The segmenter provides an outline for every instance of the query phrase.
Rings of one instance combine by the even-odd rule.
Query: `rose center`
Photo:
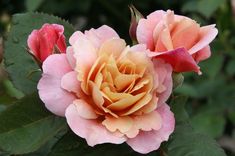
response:
[[[124,57],[117,58],[112,55],[110,56],[104,54],[98,57],[98,58],[91,68],[85,80],[81,83],[81,87],[84,92],[88,96],[92,98],[96,112],[101,115],[109,114],[115,117],[122,116],[130,115],[136,112],[150,102],[152,98],[153,82],[153,76],[149,72],[147,66],[142,64],[137,64],[132,60],[128,54]]]

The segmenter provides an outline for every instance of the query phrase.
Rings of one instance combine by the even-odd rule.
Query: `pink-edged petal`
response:
[[[211,55],[211,53],[210,46],[206,46],[206,47],[202,49],[196,53],[193,54],[193,57],[198,64],[199,62],[204,60],[210,57]]]
[[[148,54],[149,57],[161,58],[162,59],[168,63],[172,66],[174,71],[177,72],[183,72],[192,71],[196,72],[200,74],[200,69],[197,64],[193,58],[188,52],[185,48],[179,48],[169,51],[160,53],[150,52]]]
[[[126,138],[122,137],[119,137],[113,133],[109,132],[103,125],[96,120],[89,119],[85,119],[79,116],[76,106],[73,104],[71,104],[66,110],[65,117],[66,115],[67,122],[69,126],[72,130],[74,133],[83,138],[85,138],[89,146],[93,146],[98,144],[109,143],[120,144],[126,141]]]
[[[157,112],[161,115],[162,119],[162,127],[158,130],[154,130],[146,132],[141,132],[134,138],[129,139],[127,140],[127,144],[133,148],[133,150],[134,150],[140,153],[145,154],[153,151],[158,149],[163,141],[167,141],[169,138],[170,134],[174,131],[175,123],[174,115],[170,110],[169,106],[166,104],[163,105],[157,109]]]
[[[68,61],[67,60],[66,55],[64,54],[53,54],[55,55],[50,55],[43,63],[42,67],[44,75],[45,74],[52,75],[52,76],[60,78],[65,74],[71,71],[72,71],[72,69]]]
[[[75,69],[78,73],[78,77],[79,81],[83,81],[85,76],[88,74],[89,70],[97,58],[97,53],[95,48],[91,42],[83,35],[82,35],[80,36],[79,36],[74,44],[72,45],[74,53],[74,56],[76,60],[76,67]]]
[[[61,79],[63,75],[71,71],[71,69],[66,59],[66,55],[64,54],[56,54],[48,57],[44,62],[42,68],[43,66],[43,73],[42,77],[39,82],[37,87],[39,92],[40,99],[44,102],[48,110],[49,110],[53,113],[60,116],[64,116],[65,110],[69,104],[71,104],[75,97],[74,95],[61,88]]]
[[[159,83],[161,86],[158,86],[161,88],[157,88],[157,97],[159,98],[158,101],[158,105],[160,105],[166,102],[170,96],[172,92],[173,85],[172,74],[172,67],[168,64],[163,61],[163,60],[155,59],[157,60],[153,60],[155,71],[158,75],[158,79]],[[163,92],[158,92],[159,90]]]
[[[106,40],[100,47],[99,51],[99,55],[104,54],[109,55],[107,56],[112,55],[114,55],[112,56],[117,57],[121,55],[123,51],[126,47],[126,43],[125,40],[118,38],[111,38],[113,39]]]
[[[98,118],[98,116],[94,111],[91,105],[90,105],[86,102],[84,100],[78,99],[76,100],[74,100],[73,103],[76,107],[78,115],[83,118],[86,119],[94,119]]]
[[[188,52],[191,54],[193,54],[197,52],[208,45],[211,41],[212,42],[218,33],[218,31],[215,27],[215,24],[206,26],[200,28],[199,35],[199,40]]]
[[[60,83],[61,85],[61,80],[58,78],[51,76],[52,75],[43,74],[37,86],[40,98],[44,103],[47,109],[53,113],[60,116],[64,116],[65,115],[65,111],[66,109],[76,98],[74,95],[61,88]]]
[[[80,85],[81,85],[79,81],[77,79],[77,72],[73,71],[67,73],[62,77],[61,82],[61,87],[69,92],[71,92],[76,93],[81,91]]]
[[[72,46],[68,46],[70,47],[67,47],[66,53],[67,59],[69,63],[72,68],[73,69],[74,69],[76,65],[76,61],[74,57],[74,52]]]
[[[119,35],[110,27],[106,25],[104,25],[96,29],[93,29],[93,28],[88,31],[84,31],[86,32],[84,33],[89,40],[91,41],[94,46],[94,47],[99,48],[101,44],[105,42],[107,40],[114,38],[119,38]]]
[[[132,123],[133,123],[131,127],[128,131],[124,132],[124,133],[128,138],[132,138],[136,137],[141,130],[144,131],[159,130],[162,126],[162,120],[160,115],[157,111],[153,111],[150,113],[139,115],[133,116],[132,119]]]
[[[156,11],[147,16],[147,19],[140,19],[139,23],[138,24],[136,33],[138,42],[144,44],[148,45],[147,46],[150,50],[154,50],[154,43],[153,32],[156,26],[160,21],[166,13],[165,11],[159,10],[157,11]]]
[[[81,31],[77,31],[73,33],[69,39],[70,46],[71,45],[73,45],[77,40],[80,36],[84,36],[84,35]]]
[[[145,44],[137,44],[133,46],[130,48],[130,51],[137,52],[135,51],[140,52],[146,51],[147,48]]]
[[[124,117],[117,117],[119,118],[111,117],[106,117],[106,118],[102,123],[108,130],[112,132],[119,131],[122,133],[124,133],[130,130],[133,125],[133,119],[131,117],[127,116],[122,116]]]

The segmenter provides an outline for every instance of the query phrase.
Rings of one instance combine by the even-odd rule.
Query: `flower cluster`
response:
[[[210,57],[210,50],[209,43],[217,36],[217,29],[212,25],[201,27],[193,20],[187,17],[175,15],[173,11],[155,11],[145,18],[142,17],[137,20],[133,19],[136,23],[132,24],[130,30],[131,36],[135,36],[137,41],[136,45],[130,46],[122,39],[118,35],[113,29],[108,26],[104,25],[96,29],[91,29],[85,32],[77,31],[69,38],[69,46],[66,48],[63,26],[55,24],[44,24],[40,30],[35,30],[29,35],[28,42],[29,50],[36,60],[42,63],[42,69],[43,73],[38,85],[38,89],[39,95],[48,110],[57,115],[65,117],[69,126],[73,132],[87,141],[88,145],[93,146],[98,144],[107,143],[121,144],[125,142],[134,150],[140,153],[148,153],[159,148],[162,142],[167,140],[174,130],[175,124],[175,120],[174,116],[166,102],[171,95],[173,83],[172,78],[172,72],[178,72],[193,71],[201,73],[197,63]]]

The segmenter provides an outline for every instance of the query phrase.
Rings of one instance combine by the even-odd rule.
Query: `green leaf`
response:
[[[203,15],[207,18],[211,17],[216,10],[223,4],[225,3],[225,0],[196,0],[198,1],[191,0],[193,1],[189,1],[183,5],[185,6],[182,7],[182,11],[187,12],[197,12]]]
[[[26,13],[22,14],[17,14],[13,15],[12,24],[11,29],[6,42],[5,43],[5,50],[4,54],[5,62],[6,69],[10,76],[12,80],[15,87],[21,91],[26,94],[30,94],[36,90],[36,86],[38,81],[40,77],[40,72],[36,72],[39,68],[31,56],[27,53],[25,49],[27,45],[27,40],[28,36],[32,31],[34,29],[39,29],[45,23],[56,23],[64,25],[66,38],[68,39],[74,30],[70,24],[63,20],[57,17],[46,14],[38,13]]]
[[[93,147],[88,146],[85,140],[81,138],[76,135],[71,131],[70,131],[64,135],[57,143],[52,149],[48,156],[80,156],[78,155],[85,156],[121,156],[141,156],[141,154],[137,153],[126,144],[124,143],[119,145],[111,144],[105,144],[97,145]],[[158,156],[157,150],[146,155],[147,156]]]
[[[223,133],[225,125],[225,119],[222,114],[218,114],[217,112],[209,111],[204,111],[206,112],[201,112],[196,115],[192,117],[191,122],[192,120],[192,125],[195,129],[197,131],[208,135],[214,138],[216,138],[220,137]]]
[[[12,154],[22,154],[32,152],[38,149],[52,138],[59,132],[66,128],[66,123],[64,119],[55,116],[48,112],[45,108],[43,103],[39,99],[38,95],[31,95],[33,96],[26,97],[14,104],[13,104],[4,111],[0,113],[0,150]]]
[[[226,156],[222,148],[220,148],[216,141],[209,137],[209,136],[195,132],[194,131],[191,126],[187,123],[183,123],[183,124],[178,125],[177,124],[176,129],[171,138],[168,145],[168,150],[167,155],[170,156]]]
[[[226,122],[224,117],[222,113],[221,114],[219,109],[217,110],[214,109],[209,107],[205,107],[204,111],[202,110],[194,116],[191,118],[192,124],[192,125],[197,132],[203,133],[208,135],[214,138],[216,138],[220,137],[223,133],[225,125]]]
[[[178,97],[173,97],[170,103],[171,107],[171,109],[173,112],[175,116],[176,121],[177,123],[182,122],[188,121],[189,118],[187,112],[185,110],[185,105],[187,101],[187,97],[185,96],[176,96]]]

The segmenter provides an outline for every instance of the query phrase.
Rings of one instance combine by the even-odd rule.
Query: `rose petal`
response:
[[[53,27],[58,35],[58,38],[56,44],[58,47],[60,51],[60,52],[65,53],[66,51],[66,45],[65,36],[63,35],[64,31],[64,27],[61,25],[56,24],[52,24]]]
[[[52,75],[52,76],[60,78],[65,74],[71,71],[72,71],[72,69],[69,63],[68,62],[65,54],[56,54],[49,56],[43,63],[42,67],[43,71],[44,74]]]
[[[158,130],[154,130],[146,132],[142,132],[138,134],[135,138],[132,138],[127,140],[127,144],[133,148],[136,151],[140,153],[145,154],[153,151],[158,149],[163,141],[167,141],[168,140],[170,135],[174,130],[175,125],[175,121],[173,113],[170,110],[169,106],[166,104],[163,105],[157,109],[157,112],[161,115],[162,121],[162,127]]]
[[[193,54],[193,56],[196,62],[199,63],[199,62],[204,60],[210,57],[211,55],[211,53],[210,46],[206,46],[206,47],[202,49],[196,53]]]
[[[161,10],[157,10],[159,11],[156,11],[147,16],[147,19],[140,19],[139,23],[138,24],[136,33],[138,42],[142,44],[146,44],[149,49],[152,50],[154,49],[154,45],[153,32],[155,28],[155,27],[163,17],[166,12]]]
[[[102,43],[103,43],[107,40],[114,38],[119,38],[119,35],[110,27],[106,25],[104,25],[96,29],[93,29],[93,28],[88,31],[85,31],[85,34],[89,40],[93,43],[94,47],[96,47],[98,49]]]
[[[127,116],[122,116],[124,117],[113,118],[115,117],[106,117],[106,118],[102,123],[109,131],[114,132],[118,130],[122,133],[124,133],[130,130],[133,125],[133,121],[131,117]]]
[[[215,27],[215,24],[206,26],[200,28],[199,35],[200,38],[198,43],[195,44],[188,52],[191,54],[193,54],[205,47],[211,42],[212,42],[218,33],[218,31]]]
[[[67,47],[66,53],[67,59],[69,63],[72,68],[73,69],[74,69],[76,65],[76,61],[74,55],[74,51],[72,47],[73,46],[68,46],[70,47]]]
[[[27,40],[27,44],[29,48],[30,49],[31,49],[32,54],[36,56],[38,59],[39,57],[40,52],[39,49],[39,37],[38,39],[39,34],[38,30],[33,30],[30,35],[29,35]]]
[[[78,80],[80,81],[84,81],[84,77],[88,74],[89,70],[92,66],[92,65],[95,61],[97,59],[97,55],[96,50],[90,41],[83,35],[79,36],[76,41],[72,46],[74,51],[74,56],[76,60],[76,69],[75,69],[78,73]]]
[[[117,38],[113,38],[113,39],[106,40],[101,46],[99,50],[99,55],[105,54],[109,56],[110,55],[112,54],[115,58],[116,57],[120,56],[120,55],[123,51],[125,49],[126,45],[125,41],[122,39]]]
[[[44,62],[43,65],[43,70],[44,72],[41,79],[40,80],[37,87],[39,91],[39,95],[41,100],[45,103],[46,108],[49,110],[53,113],[60,116],[64,116],[65,110],[69,104],[71,104],[75,97],[74,95],[61,88],[61,79],[63,75],[71,70],[71,69],[66,59],[66,55],[64,54],[57,54],[49,56]]]
[[[175,48],[183,47],[188,50],[194,45],[198,38],[200,27],[195,21],[188,18],[185,18],[179,22],[175,27],[173,32],[172,33],[172,41],[174,45],[174,49]]]
[[[81,92],[80,83],[77,79],[77,72],[73,71],[67,73],[62,77],[61,82],[61,87],[69,92],[78,93],[76,92]]]
[[[158,103],[160,106],[163,102],[164,104],[170,96],[172,91],[173,85],[173,81],[171,75],[172,77],[172,68],[168,63],[167,65],[164,61],[156,59],[157,60],[153,60],[155,71],[157,73],[158,77],[159,84],[162,84],[164,88],[163,92],[157,94],[158,99]],[[158,90],[160,88],[157,88],[157,92]],[[160,87],[162,87],[161,85]]]
[[[71,104],[66,110],[65,117],[66,115],[67,122],[69,126],[72,130],[74,133],[83,138],[85,138],[89,146],[93,146],[97,144],[109,143],[120,144],[126,141],[126,138],[122,137],[119,137],[110,132],[101,124],[96,121],[98,120],[88,120],[83,118],[78,115],[77,109],[75,105]]]
[[[160,58],[167,62],[168,63],[172,66],[174,71],[177,72],[181,72],[194,71],[198,73],[200,73],[200,69],[195,61],[191,55],[187,52],[185,48],[177,48],[177,49],[165,52],[160,53],[148,52],[148,56],[151,57]]]
[[[86,119],[94,119],[98,118],[97,114],[95,113],[92,107],[93,106],[91,106],[86,102],[84,100],[80,100],[80,99],[78,100],[74,100],[73,103],[76,107],[78,115],[83,118]]]

